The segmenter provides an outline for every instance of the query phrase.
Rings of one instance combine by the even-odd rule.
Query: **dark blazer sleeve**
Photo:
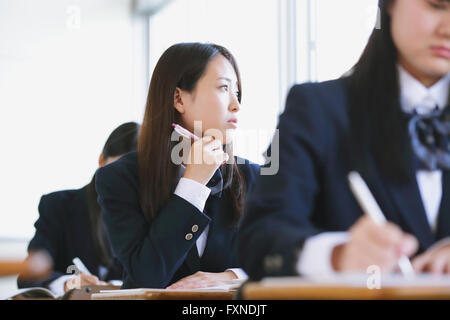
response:
[[[62,205],[59,200],[54,194],[42,196],[38,207],[39,213],[39,217],[35,224],[36,233],[30,242],[28,248],[28,252],[35,250],[46,250],[55,262],[61,250],[60,245],[63,239],[62,231],[64,230],[62,218],[60,214],[62,211],[61,207]],[[48,287],[49,284],[61,276],[66,275],[60,271],[53,271],[47,278],[36,280],[25,280],[19,275],[17,282],[18,288],[37,287]]]
[[[102,209],[102,215],[107,228],[112,247],[115,255],[123,266],[126,274],[124,281],[124,288],[138,287],[157,288],[163,288],[170,284],[171,279],[185,259],[188,252],[210,221],[209,217],[185,200],[174,194],[170,198],[152,222],[148,222],[144,216],[140,206],[138,184],[133,174],[116,164],[112,164],[98,170],[96,177],[96,189],[98,193],[98,201]],[[198,225],[198,232],[192,232],[192,226]],[[186,235],[190,233],[194,236],[187,241]]]
[[[246,205],[246,210],[239,234],[239,262],[252,279],[259,279],[265,276],[292,275],[296,273],[295,267],[300,249],[306,239],[321,232],[313,225],[311,217],[319,190],[320,172],[320,167],[325,165],[327,146],[330,142],[331,128],[330,123],[310,84],[292,87],[288,95],[285,111],[280,117],[278,126],[279,132],[279,172],[274,175],[266,175],[258,177],[254,191],[249,195]],[[272,161],[277,151],[277,146],[272,143],[271,147]]]

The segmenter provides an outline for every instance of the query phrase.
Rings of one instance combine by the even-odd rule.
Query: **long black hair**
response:
[[[398,54],[391,33],[391,19],[388,13],[388,7],[394,0],[380,0],[379,9],[381,28],[375,28],[362,55],[347,79],[349,87],[349,110],[352,158],[354,159],[354,169],[365,172],[370,154],[374,157],[378,167],[388,178],[395,182],[405,182],[409,181],[411,170],[410,159],[412,150],[408,141],[407,125],[405,117],[401,110],[399,97],[400,93],[398,78],[397,63]]]
[[[209,63],[214,57],[221,55],[225,57],[233,67],[238,81],[238,91],[242,92],[240,73],[235,60],[231,53],[225,48],[216,44],[202,43],[180,43],[172,46],[166,50],[160,58],[153,73],[148,94],[146,108],[138,143],[138,161],[139,169],[141,206],[147,221],[152,221],[158,214],[161,208],[169,198],[173,191],[177,176],[178,168],[171,160],[171,151],[174,144],[171,140],[172,128],[172,122],[181,123],[181,117],[174,107],[174,93],[177,88],[190,92],[194,90],[198,81],[206,70]],[[224,195],[229,197],[234,209],[229,216],[230,223],[236,221],[241,216],[246,189],[245,181],[236,163],[231,164],[225,164],[220,167],[224,182]],[[226,149],[232,160],[231,148]],[[241,101],[240,94],[237,100]]]
[[[91,181],[87,186],[87,192],[88,208],[91,225],[91,230],[93,242],[100,264],[106,267],[111,267],[113,263],[112,255],[110,251],[109,242],[106,236],[106,231],[101,218],[101,209],[97,202],[97,193],[95,189],[95,174]],[[103,148],[102,153],[104,159],[120,156],[133,151],[137,150],[137,144],[138,134],[140,127],[136,122],[127,122],[116,128],[109,136]]]
[[[362,172],[366,172],[369,156],[373,157],[379,170],[384,174],[387,179],[394,183],[407,183],[416,178],[413,174],[413,153],[407,128],[408,116],[403,113],[400,104],[400,88],[397,64],[398,60],[398,51],[393,41],[391,27],[391,18],[387,10],[396,0],[379,0],[379,17],[378,26],[373,31],[360,59],[354,67],[351,75],[346,79],[349,86],[349,117],[350,121],[352,158],[354,162],[354,169]],[[450,0],[440,0],[444,2],[450,2]]]

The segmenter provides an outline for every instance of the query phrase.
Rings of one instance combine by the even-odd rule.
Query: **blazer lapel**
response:
[[[436,235],[438,240],[450,236],[450,171],[448,170],[443,172],[442,179],[442,185],[443,183],[442,192],[442,196],[440,208],[438,217],[437,230]]]
[[[234,234],[231,226],[228,226],[226,222],[227,214],[231,208],[227,207],[219,197],[212,197],[208,200],[206,212],[212,219],[208,235],[206,247],[200,261],[202,268],[211,272],[223,272],[223,266],[227,264],[228,259],[232,254],[232,239]],[[224,247],[230,249],[223,250]]]
[[[378,169],[373,158],[370,158],[368,174],[368,181],[372,181],[378,194],[381,208],[389,221],[397,224],[405,232],[411,233],[418,239],[420,247],[420,251],[424,250],[430,246],[436,240],[428,221],[417,182],[415,171],[410,173],[410,180],[413,183],[396,184],[388,180]]]
[[[421,249],[423,250],[429,247],[435,240],[434,236],[428,221],[417,182],[416,177],[412,178],[413,183],[407,184],[401,184],[385,183],[392,197],[394,203],[401,217],[403,222],[409,229],[403,230],[411,233],[418,238]]]

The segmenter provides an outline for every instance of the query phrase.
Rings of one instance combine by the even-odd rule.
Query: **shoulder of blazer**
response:
[[[137,177],[138,171],[137,153],[138,152],[134,151],[124,155],[117,160],[103,167],[98,169],[98,171],[108,171],[112,170],[128,175],[132,175]]]
[[[135,201],[135,196],[139,193],[138,172],[137,152],[130,152],[117,160],[105,166],[98,169],[96,173],[95,182],[96,189],[98,194],[101,195],[105,193],[109,193],[111,189],[108,187],[114,187],[115,189],[114,193],[117,193],[127,197],[132,196]]]
[[[39,212],[41,216],[45,216],[54,218],[59,219],[64,218],[59,215],[67,217],[76,212],[78,208],[85,207],[87,210],[86,186],[80,189],[75,189],[58,191],[43,195],[40,200],[39,205]]]
[[[342,121],[342,117],[347,115],[348,98],[347,94],[348,90],[347,83],[347,78],[340,78],[338,79],[315,83],[307,83],[293,86],[288,95],[286,108],[288,108],[288,102],[304,101],[309,105],[317,106],[316,110],[311,110],[314,111],[321,112],[324,114],[337,120]]]
[[[296,141],[301,141],[310,148],[317,158],[325,160],[332,147],[338,144],[339,140],[346,135],[349,128],[348,119],[348,98],[346,78],[340,78],[340,79],[317,83],[307,83],[293,86],[289,92],[287,97],[285,110],[280,116],[278,129],[282,143],[289,139]]]

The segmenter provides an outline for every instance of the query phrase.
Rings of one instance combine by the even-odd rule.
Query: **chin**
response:
[[[450,60],[446,59],[433,57],[428,62],[427,60],[426,69],[426,74],[428,74],[436,78],[441,78],[445,76],[446,74],[450,72]]]
[[[223,131],[223,135],[224,139],[223,144],[228,144],[226,145],[233,143],[236,131],[235,129],[226,129],[224,133]]]

